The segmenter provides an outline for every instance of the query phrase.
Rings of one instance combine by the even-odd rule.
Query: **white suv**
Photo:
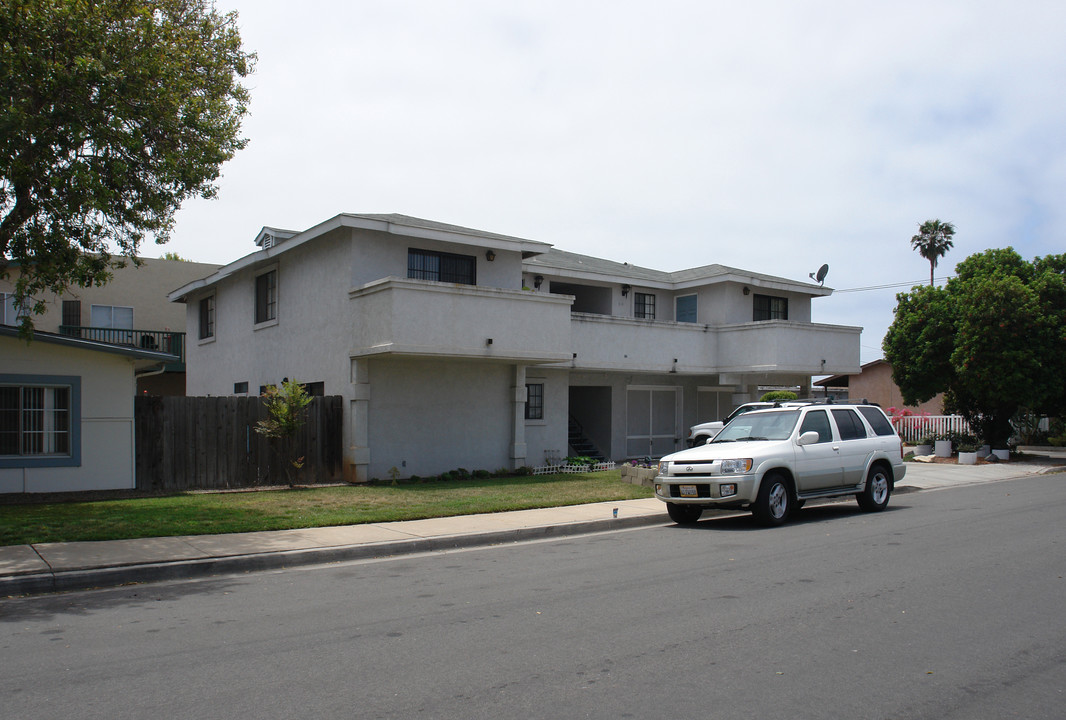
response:
[[[750,411],[734,417],[709,443],[663,457],[654,482],[656,497],[665,502],[671,519],[680,524],[696,523],[704,509],[729,508],[750,508],[757,521],[767,525],[781,524],[808,499],[854,495],[863,511],[880,511],[886,507],[895,483],[905,476],[902,443],[883,411],[877,405],[828,403]]]

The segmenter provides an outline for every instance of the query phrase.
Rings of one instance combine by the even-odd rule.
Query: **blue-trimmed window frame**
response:
[[[52,375],[0,374],[0,386],[29,387],[65,387],[69,389],[69,450],[68,454],[28,455],[0,455],[0,468],[36,468],[59,467],[81,467],[81,376]]]

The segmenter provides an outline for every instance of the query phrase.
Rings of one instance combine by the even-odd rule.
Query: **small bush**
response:
[[[761,402],[788,401],[797,400],[798,397],[796,393],[791,391],[772,391],[764,394],[760,399]]]

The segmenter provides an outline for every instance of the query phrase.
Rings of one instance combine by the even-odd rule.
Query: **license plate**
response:
[[[698,491],[696,485],[680,485],[679,487],[680,497],[698,497]]]

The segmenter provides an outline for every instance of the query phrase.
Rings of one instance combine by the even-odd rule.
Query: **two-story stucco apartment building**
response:
[[[610,459],[659,456],[683,447],[689,424],[722,417],[738,404],[753,399],[759,384],[810,386],[810,376],[858,371],[860,328],[811,323],[811,299],[832,293],[826,287],[715,265],[668,273],[555,250],[549,244],[397,215],[341,214],[299,233],[264,227],[255,241],[261,249],[171,293],[170,299],[187,304],[188,395],[254,394],[287,378],[308,384],[312,392],[345,397],[346,472],[352,481],[388,477],[393,467],[403,476],[436,474],[457,467],[492,470],[545,463],[545,458],[567,456],[571,431],[582,435]]]

